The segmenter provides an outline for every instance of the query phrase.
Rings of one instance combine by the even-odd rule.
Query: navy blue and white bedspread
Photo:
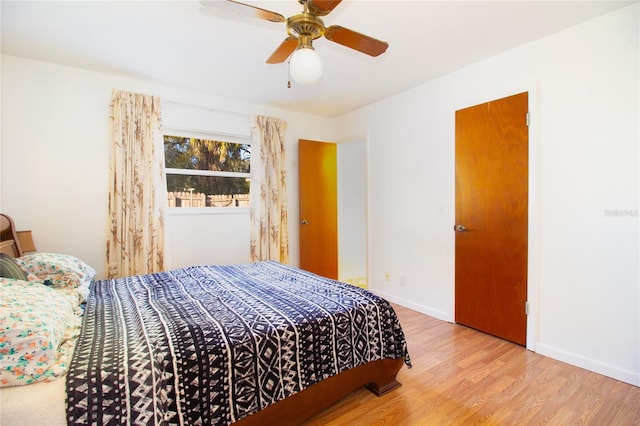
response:
[[[258,262],[253,264],[224,266],[197,266],[160,273],[94,282],[88,299],[82,331],[67,378],[67,411],[69,424],[173,424],[200,425],[229,424],[339,372],[382,358],[403,358],[410,365],[404,334],[394,311],[386,301],[367,291],[274,262]]]

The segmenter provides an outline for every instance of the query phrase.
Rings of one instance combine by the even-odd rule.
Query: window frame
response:
[[[163,159],[164,157],[164,136],[172,136],[194,138],[243,144],[247,144],[251,146],[251,154],[253,157],[253,145],[251,137],[241,135],[227,134],[220,132],[184,128],[173,126],[162,126],[163,150]],[[209,215],[232,214],[249,214],[250,207],[173,207],[167,206],[167,211],[170,216],[185,215]],[[251,172],[234,172],[184,169],[170,168],[166,167],[166,160],[165,158],[164,169],[165,177],[170,174],[177,175],[207,176],[222,177],[234,177],[251,179]],[[165,201],[167,198],[167,194],[165,194]]]

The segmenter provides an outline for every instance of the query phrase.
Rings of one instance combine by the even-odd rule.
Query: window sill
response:
[[[249,215],[250,207],[235,207],[231,208],[227,207],[208,207],[202,208],[192,207],[194,208],[186,207],[168,207],[168,216],[195,215],[217,215],[236,214]]]

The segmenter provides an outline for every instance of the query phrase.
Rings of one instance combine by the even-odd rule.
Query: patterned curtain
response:
[[[165,252],[164,229],[166,214],[166,182],[164,172],[164,154],[161,118],[160,98],[151,96],[120,91],[113,91],[111,108],[112,130],[112,149],[110,171],[109,213],[110,227],[107,239],[107,277],[112,278],[163,271],[165,265]]]
[[[253,128],[253,142],[251,170],[251,206],[250,210],[251,230],[251,242],[250,249],[251,261],[272,260],[287,264],[289,256],[287,214],[285,156],[285,136],[287,123],[279,118],[256,116]]]

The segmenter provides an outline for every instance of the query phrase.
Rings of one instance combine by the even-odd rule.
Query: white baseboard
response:
[[[569,364],[636,386],[640,386],[640,371],[636,372],[624,369],[597,361],[578,355],[570,353],[542,343],[537,343],[533,351],[537,353],[557,360]],[[370,290],[389,301],[443,321],[453,323],[454,321],[450,314],[442,311],[416,304],[408,300],[391,295],[384,292]]]
[[[640,372],[635,372],[623,369],[574,354],[538,342],[535,347],[535,352],[542,355],[591,371],[636,386],[640,386]]]
[[[413,310],[435,318],[444,321],[452,323],[453,319],[445,312],[420,305],[414,303],[408,300],[401,298],[382,292],[375,290],[370,290],[379,296],[382,297],[390,302],[398,304]]]

